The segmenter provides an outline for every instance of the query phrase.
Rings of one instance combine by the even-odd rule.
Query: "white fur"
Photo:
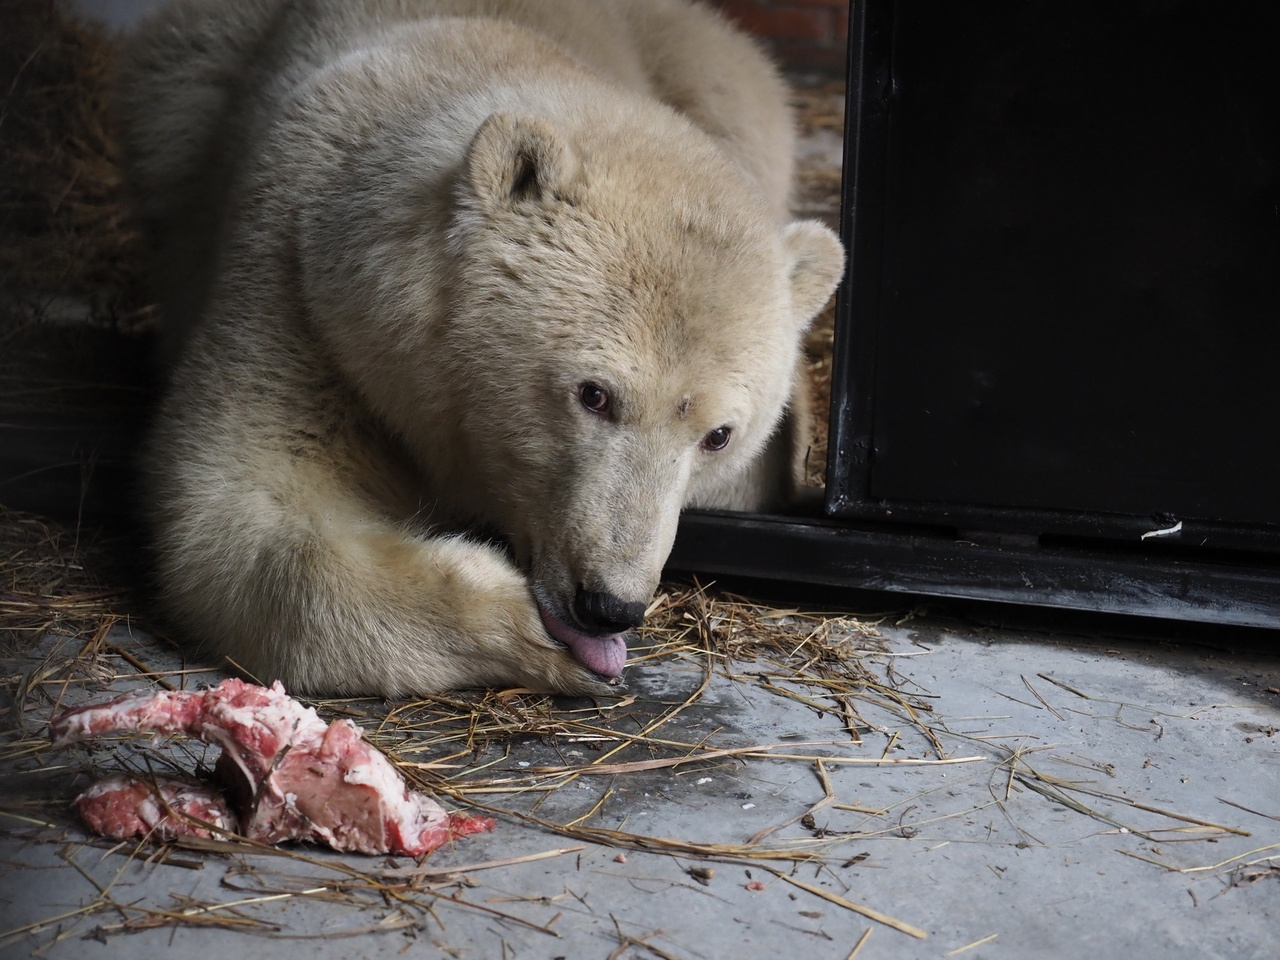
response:
[[[146,458],[161,598],[180,635],[294,690],[398,696],[469,685],[502,684],[570,692],[598,689],[600,680],[546,634],[534,598],[563,617],[580,585],[638,602],[653,592],[685,505],[757,509],[788,495],[805,415],[794,380],[802,334],[843,270],[839,241],[819,224],[786,222],[793,135],[782,82],[754,45],[705,8],[675,0],[184,0],[151,19],[132,46],[119,85],[126,158],[141,216],[152,237],[174,368]],[[588,380],[609,389],[613,404],[605,417],[583,408],[578,388]],[[722,424],[734,428],[726,449],[709,453],[699,441]]]

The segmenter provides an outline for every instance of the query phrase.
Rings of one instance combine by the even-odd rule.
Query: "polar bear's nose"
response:
[[[573,611],[581,626],[591,631],[603,634],[617,634],[639,626],[643,622],[646,604],[638,602],[629,603],[610,593],[587,590],[580,586],[574,598]]]

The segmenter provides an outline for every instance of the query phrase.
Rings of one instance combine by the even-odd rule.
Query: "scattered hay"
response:
[[[842,182],[841,161],[820,148],[822,144],[843,143],[845,100],[845,86],[842,80],[824,80],[797,84],[792,92],[801,142],[811,141],[819,149],[802,149],[796,166],[794,203],[800,215],[824,219],[833,229],[838,229]]]
[[[122,586],[104,586],[103,569],[109,566],[110,549],[104,540],[29,514],[12,511],[0,506],[0,640],[11,654],[29,649],[51,632],[72,639],[88,639],[103,633],[103,624],[121,620],[131,591]]]
[[[845,836],[774,836],[777,826],[743,843],[721,844],[603,827],[587,822],[629,778],[757,757],[815,766],[826,794],[809,816],[835,801],[823,765],[857,760],[831,750],[860,744],[860,702],[888,706],[911,724],[929,712],[928,702],[903,694],[865,665],[884,646],[873,621],[775,609],[707,587],[671,584],[658,598],[632,649],[632,667],[650,662],[692,675],[697,685],[679,702],[663,703],[631,694],[600,702],[548,697],[517,690],[455,693],[399,703],[357,698],[314,701],[322,716],[352,716],[416,786],[499,816],[579,841],[641,851],[746,865],[824,863]],[[152,640],[124,648],[110,630],[136,608],[133,593],[101,586],[91,546],[77,545],[72,532],[36,518],[5,511],[0,517],[12,548],[12,560],[2,568],[5,586],[0,625],[14,654],[44,651],[55,634],[66,634],[32,666],[0,681],[8,715],[0,741],[0,761],[10,770],[50,776],[58,787],[47,797],[17,796],[0,802],[0,819],[34,830],[33,839],[52,839],[70,825],[65,803],[76,773],[92,767],[91,752],[52,754],[43,724],[74,687],[92,696],[105,685],[135,689],[183,684],[193,672]],[[471,872],[487,865],[437,870],[427,866],[357,869],[296,849],[272,848],[231,837],[226,841],[111,845],[95,839],[62,848],[69,865],[86,846],[113,849],[131,861],[149,858],[198,869],[204,861],[184,859],[177,850],[235,857],[223,883],[238,894],[230,903],[176,899],[169,908],[118,901],[107,884],[86,907],[4,934],[16,938],[59,923],[69,930],[89,914],[117,916],[89,932],[96,939],[157,927],[201,926],[274,937],[295,936],[246,909],[285,899],[323,900],[384,914],[373,923],[353,924],[350,935],[413,927],[442,906],[488,913],[533,929],[542,927],[463,896]],[[692,739],[673,721],[694,709],[715,675],[841,718],[844,740],[719,746],[709,734]],[[544,799],[586,777],[607,777],[611,785],[591,811],[566,822],[540,811]],[[171,756],[131,753],[121,745],[110,760],[146,776],[152,764],[174,764]],[[304,875],[267,874],[253,858],[269,854],[308,868]],[[840,897],[832,902],[909,933],[917,928]],[[199,745],[181,744],[175,758],[189,769],[203,763]],[[512,755],[535,756],[548,755],[561,761],[515,766]],[[575,747],[589,754],[583,761],[566,755]],[[553,857],[582,848],[568,848],[541,854]]]
[[[813,412],[809,446],[805,460],[805,482],[809,487],[825,488],[835,322],[835,311],[833,302],[815,321],[807,336],[805,344],[805,370],[808,381],[810,408]],[[795,174],[795,204],[798,215],[823,219],[832,229],[838,229],[842,186],[842,170],[839,160],[820,150],[801,152]],[[841,80],[824,80],[795,86],[794,97],[801,138],[826,137],[843,142],[845,99],[845,83]]]
[[[825,489],[829,430],[829,412],[831,404],[832,367],[834,350],[835,308],[832,302],[814,322],[806,337],[804,356],[805,370],[808,382],[810,408],[812,412],[809,443],[804,460],[804,481],[809,487]]]
[[[794,85],[792,99],[796,111],[799,129],[802,135],[811,135],[820,131],[826,131],[842,136],[845,119],[845,81],[841,78],[822,78],[805,82],[799,82]]]
[[[116,672],[102,659],[111,648],[107,638],[115,626],[125,619],[133,592],[122,586],[109,586],[102,573],[111,568],[113,548],[105,539],[87,535],[32,515],[0,508],[0,658],[13,662],[37,649],[47,637],[58,637],[47,654],[25,670],[0,677],[0,732],[11,727],[17,737],[0,738],[0,759],[39,753],[44,746],[23,736],[28,709],[49,709],[47,697],[31,697],[51,681],[87,681],[100,685]]]
[[[69,300],[87,303],[91,320],[132,328],[150,322],[151,313],[140,291],[139,237],[128,221],[115,145],[107,120],[106,86],[116,48],[102,32],[63,16],[51,0],[10,0],[6,4],[4,37],[0,42],[0,74],[8,85],[0,94],[0,282],[7,297],[38,315],[57,314]]]

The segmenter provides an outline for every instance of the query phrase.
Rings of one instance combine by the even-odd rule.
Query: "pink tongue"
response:
[[[608,677],[621,676],[626,658],[626,645],[622,634],[595,636],[584,633],[570,626],[551,613],[543,604],[539,603],[538,608],[545,627],[550,635],[565,645],[582,664],[597,674]]]

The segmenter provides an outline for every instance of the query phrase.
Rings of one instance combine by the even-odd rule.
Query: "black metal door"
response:
[[[1272,43],[1280,33],[1272,6],[1159,0],[1128,4],[992,0],[938,3],[869,1],[862,8],[862,69],[851,109],[854,165],[845,213],[855,269],[836,369],[846,372],[829,493],[830,512],[846,516],[912,515],[972,523],[1118,534],[1184,522],[1183,535],[1221,546],[1238,541],[1219,525],[1280,525],[1280,329],[1280,74]],[[1255,547],[1272,543],[1271,531],[1258,530]]]

